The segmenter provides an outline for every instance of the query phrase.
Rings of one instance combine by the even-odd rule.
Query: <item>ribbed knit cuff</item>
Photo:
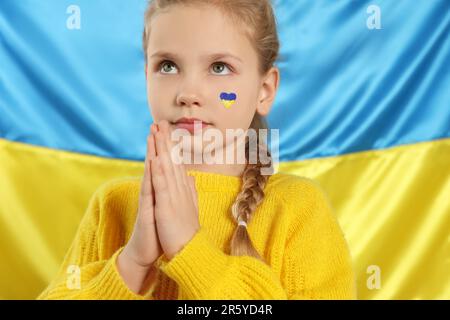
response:
[[[124,248],[122,247],[117,250],[109,260],[103,269],[98,275],[93,289],[95,292],[95,296],[101,297],[99,299],[112,300],[144,300],[145,296],[137,294],[130,290],[124,281],[119,272],[117,266],[117,258]]]
[[[201,227],[193,237],[172,259],[168,260],[164,255],[159,258],[156,263],[160,269],[177,283],[189,299],[209,299],[211,292],[217,284],[218,277],[222,276],[228,268],[232,261],[229,256],[216,247],[214,243],[209,238],[205,230]]]

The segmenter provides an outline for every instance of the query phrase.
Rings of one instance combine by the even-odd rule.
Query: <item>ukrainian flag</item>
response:
[[[389,0],[358,1],[294,0],[274,1],[281,44],[281,57],[278,63],[282,77],[280,90],[268,120],[271,128],[280,128],[280,170],[315,179],[324,187],[336,212],[354,257],[359,299],[450,299],[450,63],[450,0],[393,1]],[[30,0],[1,0],[0,5],[0,299],[35,298],[54,276],[71,242],[89,199],[100,185],[111,179],[142,175],[146,136],[151,120],[147,107],[141,38],[146,0],[50,0],[38,3]]]

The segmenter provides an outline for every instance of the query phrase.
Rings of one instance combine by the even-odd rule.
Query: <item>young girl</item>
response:
[[[198,118],[202,127],[226,133],[226,129],[258,130],[267,128],[264,118],[271,108],[279,83],[279,71],[274,65],[278,55],[279,46],[274,15],[269,0],[156,0],[150,2],[146,12],[143,38],[148,99],[154,121],[147,142],[147,153],[143,178],[126,178],[105,183],[93,195],[73,242],[55,279],[38,298],[43,299],[349,299],[356,298],[354,275],[349,250],[326,195],[314,180],[278,172],[271,175],[262,174],[262,169],[273,165],[249,161],[249,139],[245,140],[245,163],[175,163],[171,151],[174,146],[171,134],[178,128],[192,129],[192,123],[183,118]],[[189,150],[192,154],[201,153],[196,146]],[[228,148],[230,141],[228,137],[221,147]],[[258,139],[258,145],[264,149],[264,143]]]

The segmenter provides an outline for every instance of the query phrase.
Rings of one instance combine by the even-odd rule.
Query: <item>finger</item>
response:
[[[189,177],[188,177],[185,165],[182,163],[178,165],[178,167],[182,177],[184,185],[187,187],[189,187]]]
[[[164,174],[161,165],[161,160],[160,156],[156,156],[154,159],[150,160],[151,174],[151,179],[153,183],[153,187],[155,188],[155,192],[157,193],[163,191],[167,191],[168,186],[164,177]]]
[[[139,203],[141,210],[139,210],[140,218],[142,218],[148,214],[152,214],[153,213],[151,209],[153,206],[154,200],[153,189],[151,181],[150,162],[150,152],[151,140],[152,138],[150,134],[147,138],[147,142],[146,155],[144,165],[144,173],[141,184],[140,198]]]
[[[151,126],[151,132],[154,136],[159,130],[158,129],[158,125],[155,123],[154,122]]]
[[[142,198],[149,190],[149,186],[150,187],[148,182],[149,174],[149,157],[148,159],[149,151],[149,136],[147,136],[147,140],[146,153],[144,163],[144,171],[143,178],[141,184],[141,190],[140,194]]]
[[[161,126],[159,126],[160,130],[156,135],[156,143],[157,157],[161,160],[159,161],[163,176],[165,177],[169,192],[173,195],[176,195],[179,191],[176,180],[171,159],[168,153],[167,146],[165,140],[164,134]]]
[[[174,152],[174,145],[171,138],[171,130],[169,125],[167,121],[163,121],[161,124],[161,130],[164,134],[166,146],[170,160],[169,164],[171,165],[175,178],[176,183],[179,190],[184,190],[188,187],[187,180],[188,179],[184,179],[182,173],[180,165],[177,160],[173,158],[178,156]]]
[[[166,145],[164,141],[163,133],[160,131],[158,131],[155,136],[156,144],[156,158],[158,159],[158,163],[161,175],[166,180],[165,183],[168,192],[174,196],[178,194],[178,188],[175,181],[175,176],[169,162],[170,160],[167,154]]]
[[[151,160],[155,158],[156,157],[156,153],[155,140],[154,134],[151,134],[149,138],[148,147],[149,151],[148,152],[148,162],[149,168],[148,173],[149,175],[147,180],[150,187],[149,194],[150,192],[152,204],[154,207],[155,201],[155,192],[151,178]]]
[[[188,178],[189,184],[189,188],[191,193],[192,199],[196,208],[198,215],[198,195],[196,189],[195,182],[195,178],[191,176]]]
[[[150,163],[151,167],[151,171],[152,183],[155,190],[155,205],[156,213],[169,214],[171,211],[170,193],[167,182],[166,178],[164,175],[162,167],[161,160],[159,156],[154,159],[152,159]],[[158,219],[157,215],[155,215],[155,218]]]
[[[157,131],[156,127],[152,124],[151,129],[150,141],[149,148],[149,155],[150,159],[152,159],[156,157],[156,152],[155,139],[154,135],[155,135]]]

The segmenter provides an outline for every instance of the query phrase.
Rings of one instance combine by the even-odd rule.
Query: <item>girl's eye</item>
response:
[[[220,62],[213,64],[212,68],[215,73],[222,74],[229,74],[231,71],[229,67],[224,63]],[[225,69],[229,70],[228,71],[228,73],[220,73]]]
[[[160,70],[161,72],[166,74],[166,73],[176,73],[176,71],[174,72],[173,71],[172,67],[176,66],[171,62],[169,61],[165,61],[160,64]]]

